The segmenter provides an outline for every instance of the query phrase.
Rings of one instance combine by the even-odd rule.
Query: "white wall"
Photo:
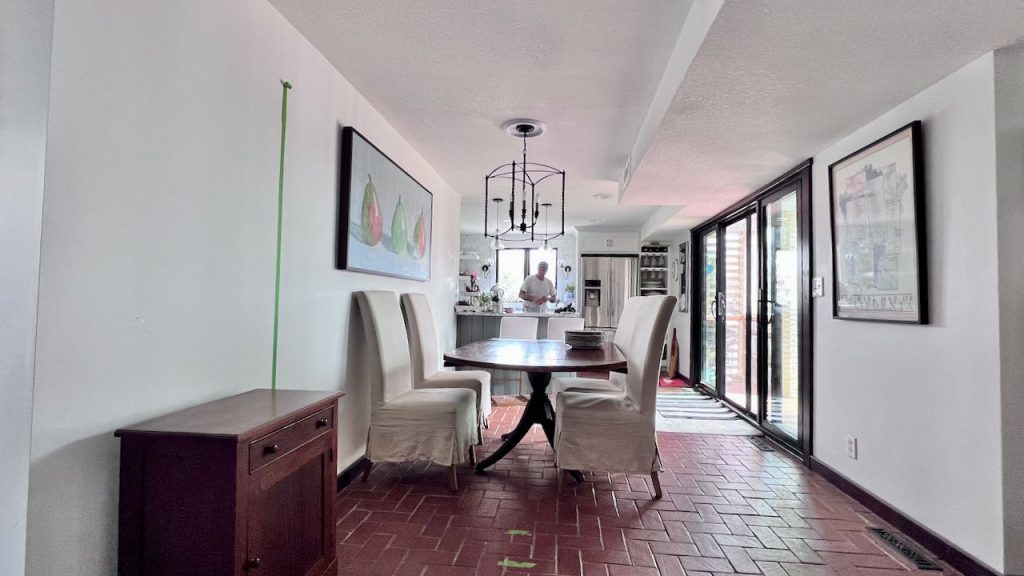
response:
[[[1024,244],[1024,173],[1024,46],[995,51],[995,97],[997,160],[999,272],[1000,340],[1002,403],[1003,480],[1005,547],[1005,573],[1024,575],[1024,271],[1020,251]]]
[[[281,388],[346,389],[339,411],[339,468],[362,456],[370,402],[358,376],[358,349],[352,291],[366,289],[428,292],[437,311],[454,303],[460,201],[451,188],[304,38],[264,1],[105,2],[100,0],[57,0],[54,28],[53,68],[41,262],[37,364],[30,495],[28,574],[108,575],[115,573],[118,444],[111,434],[119,426],[250,388],[270,386],[281,78],[295,84],[290,96],[284,215],[279,382]],[[434,193],[433,280],[426,284],[333,270],[340,127],[352,124]],[[454,344],[454,325],[442,328],[443,347]]]
[[[1019,265],[1019,244],[1008,255],[998,251],[993,58],[991,53],[947,77],[815,156],[813,167],[815,271],[831,287],[828,164],[913,120],[923,120],[927,240],[931,317],[929,326],[909,326],[832,319],[831,294],[814,301],[815,456],[853,481],[986,564],[1001,571],[1004,557],[1002,479],[998,262],[1004,255]],[[859,437],[859,460],[846,457],[846,435]]]
[[[41,0],[0,0],[0,208],[0,327],[0,432],[5,458],[0,470],[0,574],[24,573],[27,504],[28,500],[33,378],[42,205],[53,2]]]

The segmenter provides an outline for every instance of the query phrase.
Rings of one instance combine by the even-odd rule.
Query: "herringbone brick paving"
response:
[[[649,478],[639,475],[592,475],[579,486],[568,480],[560,496],[553,454],[537,426],[521,444],[485,476],[476,476],[468,466],[459,472],[460,492],[448,492],[448,469],[423,464],[377,465],[366,484],[357,481],[338,494],[338,574],[368,576],[454,576],[518,574],[581,576],[707,576],[711,574],[763,574],[767,576],[857,575],[895,576],[915,569],[864,530],[869,526],[891,527],[784,452],[761,452],[743,437],[658,433],[665,471],[661,476],[665,498],[652,501]],[[499,436],[517,422],[522,407],[497,407],[479,455],[485,455],[500,443]],[[944,574],[958,574],[946,566]]]

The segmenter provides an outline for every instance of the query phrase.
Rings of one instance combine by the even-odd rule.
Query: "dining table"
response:
[[[444,366],[510,370],[526,372],[531,389],[531,393],[521,417],[515,428],[503,438],[504,442],[497,450],[477,464],[476,471],[482,473],[509,453],[526,435],[534,424],[540,424],[549,443],[554,448],[555,419],[556,414],[546,392],[554,372],[570,372],[606,371],[626,373],[628,360],[613,342],[606,342],[599,348],[582,349],[572,348],[560,340],[539,340],[495,338],[469,343],[443,355]]]

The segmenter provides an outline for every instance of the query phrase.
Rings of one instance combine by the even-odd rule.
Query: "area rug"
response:
[[[676,389],[671,393],[660,393],[657,398],[657,412],[656,429],[662,431],[687,433],[747,436],[757,436],[761,434],[758,430],[740,418],[718,400],[691,389]]]

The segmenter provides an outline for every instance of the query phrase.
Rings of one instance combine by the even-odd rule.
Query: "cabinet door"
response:
[[[328,566],[334,558],[334,526],[333,513],[334,471],[332,434],[325,434],[262,469],[251,477],[249,499],[249,521],[247,574],[254,576],[319,576]]]

